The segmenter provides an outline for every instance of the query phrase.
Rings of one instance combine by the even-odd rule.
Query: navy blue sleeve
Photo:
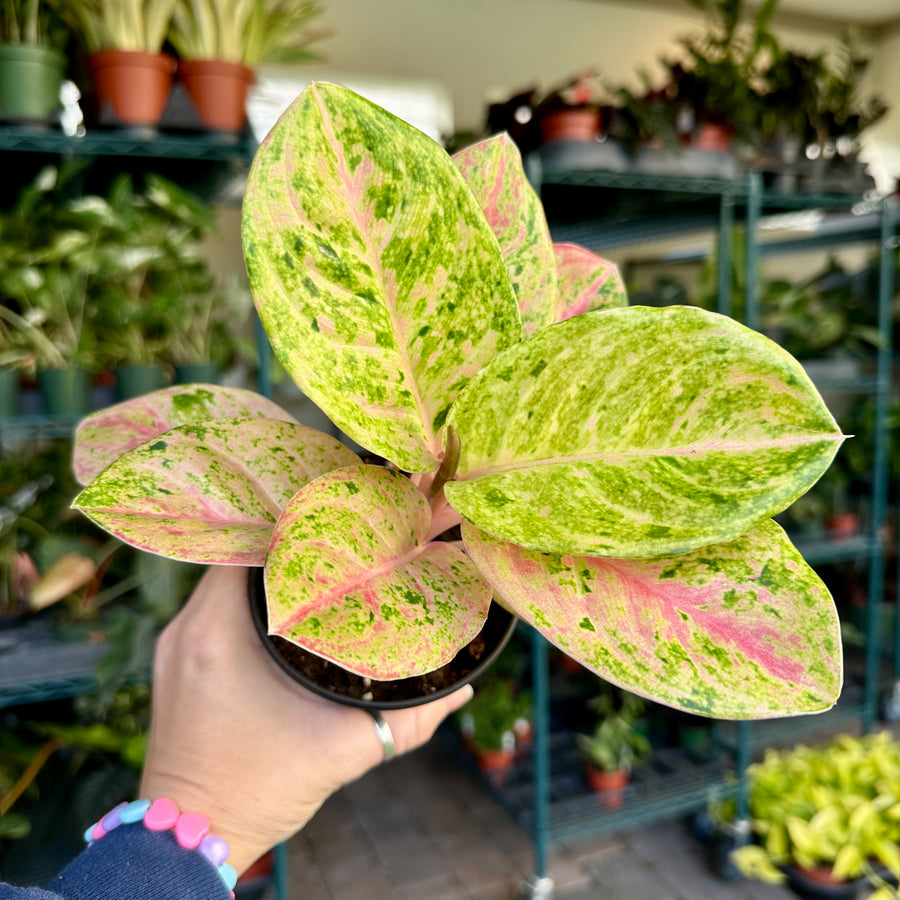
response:
[[[31,887],[25,888],[0,883],[0,900],[229,900],[231,895],[215,868],[200,852],[180,848],[172,831],[151,832],[140,823],[118,826],[87,848],[43,889]]]

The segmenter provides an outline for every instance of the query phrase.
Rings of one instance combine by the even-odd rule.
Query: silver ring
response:
[[[388,761],[396,756],[396,748],[392,732],[388,724],[379,712],[371,712],[371,714],[377,734],[382,744],[384,753],[383,761]]]

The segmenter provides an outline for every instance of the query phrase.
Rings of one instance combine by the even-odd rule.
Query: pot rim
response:
[[[302,675],[279,654],[272,636],[267,633],[267,623],[261,610],[265,611],[263,567],[249,568],[248,581],[248,594],[251,615],[255,629],[265,649],[281,669],[294,680],[316,694],[341,704],[371,711],[399,709],[422,705],[446,696],[474,680],[492,665],[509,640],[518,620],[514,615],[495,602],[491,603],[488,613],[488,618],[494,617],[507,618],[508,622],[499,641],[465,677],[437,691],[398,700],[366,700],[328,689]]]

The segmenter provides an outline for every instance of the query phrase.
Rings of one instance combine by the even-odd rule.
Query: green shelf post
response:
[[[761,175],[757,172],[751,172],[747,178],[746,223],[746,262],[744,324],[754,330],[758,330],[758,287],[760,254],[757,238],[757,232],[762,210],[763,197]]]
[[[731,317],[732,313],[731,241],[734,221],[734,201],[731,195],[723,192],[720,198],[720,207],[717,240],[717,309],[720,314]]]
[[[532,628],[532,652],[531,656],[534,728],[533,758],[534,772],[534,880],[532,887],[532,897],[548,896],[548,851],[549,837],[550,777],[549,702],[548,644],[540,633]]]

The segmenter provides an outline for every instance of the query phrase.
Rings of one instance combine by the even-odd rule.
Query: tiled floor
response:
[[[475,778],[462,767],[450,748],[436,738],[426,748],[381,767],[333,797],[289,846],[290,900],[513,900],[522,896],[523,885],[533,876],[533,852],[529,838]],[[786,889],[749,881],[726,883],[709,873],[701,849],[682,822],[673,820],[615,836],[598,837],[551,848],[549,869],[555,884],[554,900],[786,900],[794,896]]]

